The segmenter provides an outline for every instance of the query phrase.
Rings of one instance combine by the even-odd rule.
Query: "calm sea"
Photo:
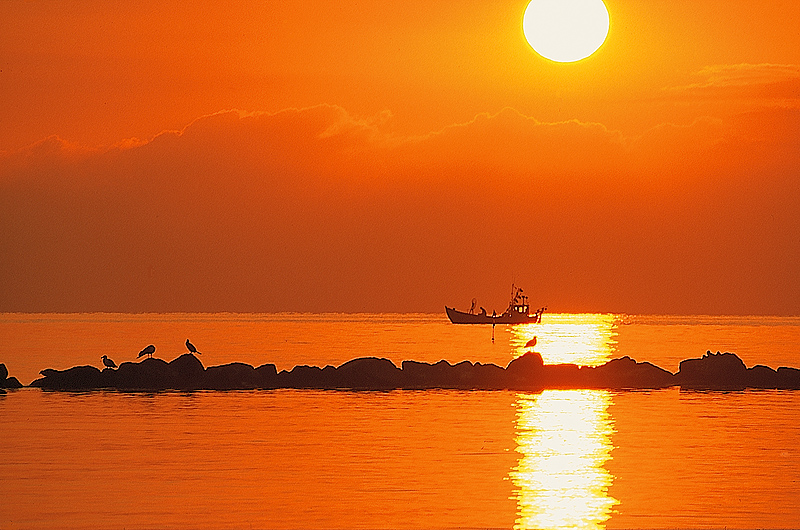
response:
[[[229,528],[425,529],[474,528],[560,529],[639,528],[800,528],[800,391],[689,392],[676,389],[630,392],[562,390],[538,393],[441,391],[352,392],[276,390],[272,391],[128,393],[108,392],[65,393],[25,389],[0,396],[0,528],[216,529]],[[0,319],[0,359],[23,384],[29,384],[41,369],[100,363],[104,353],[117,362],[134,361],[139,350],[153,343],[158,357],[170,360],[185,352],[184,341],[190,337],[206,367],[239,360],[256,366],[270,361],[283,370],[299,364],[336,365],[363,355],[432,362],[469,360],[507,365],[533,336],[545,361],[596,365],[625,354],[676,372],[681,359],[701,356],[706,350],[735,352],[749,365],[800,366],[800,318],[546,314],[541,325],[498,327],[450,325],[442,315],[170,314],[1,314]]]

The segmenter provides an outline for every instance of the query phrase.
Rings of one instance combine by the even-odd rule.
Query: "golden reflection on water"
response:
[[[579,365],[592,366],[602,364],[611,359],[617,344],[615,326],[618,317],[612,314],[554,314],[543,317],[542,323],[510,326],[512,353],[516,357],[526,352],[524,345],[534,337],[538,338],[535,350],[542,354],[544,364],[574,363]]]
[[[517,505],[516,529],[602,529],[618,501],[607,494],[613,478],[604,465],[611,458],[613,423],[608,410],[613,398],[610,392],[597,390],[546,390],[539,394],[517,394],[516,443],[521,458],[509,474],[515,486]],[[536,351],[540,352],[546,364],[569,363],[595,366],[611,360],[615,344],[614,315],[552,315],[547,324],[515,326],[511,329],[515,357],[529,351],[524,346],[532,337],[537,336]]]
[[[519,394],[516,402],[517,410],[516,444],[521,457],[510,475],[516,487],[518,514],[515,529],[598,529],[610,516],[611,509],[618,502],[607,494],[613,478],[603,465],[610,459],[612,424],[608,410],[611,399],[610,392],[591,390],[545,390],[539,395]]]

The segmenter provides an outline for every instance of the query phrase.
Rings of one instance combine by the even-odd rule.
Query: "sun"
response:
[[[523,32],[530,45],[540,55],[555,62],[575,62],[592,55],[605,41],[609,28],[609,14],[603,0],[531,0],[526,9],[523,19]]]

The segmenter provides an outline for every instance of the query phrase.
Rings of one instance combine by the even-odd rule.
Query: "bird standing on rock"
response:
[[[140,351],[137,357],[138,358],[143,357],[141,356],[147,355],[151,357],[152,359],[152,356],[155,351],[155,347],[154,345],[150,345]]]
[[[188,338],[185,343],[186,346],[191,353],[196,354],[201,354],[191,342],[190,342]]]
[[[113,360],[107,357],[107,355],[103,355],[102,357],[102,361],[105,367],[112,368],[117,368],[117,366]]]

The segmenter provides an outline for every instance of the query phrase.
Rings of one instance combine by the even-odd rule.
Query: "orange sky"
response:
[[[8,1],[0,3],[0,278],[0,311],[441,311],[444,303],[466,309],[473,295],[488,309],[503,310],[512,280],[525,287],[534,305],[548,305],[551,311],[800,314],[800,3],[795,1],[607,0],[612,30],[598,53],[576,64],[557,64],[541,58],[525,43],[521,22],[526,2],[341,1],[201,3]]]

